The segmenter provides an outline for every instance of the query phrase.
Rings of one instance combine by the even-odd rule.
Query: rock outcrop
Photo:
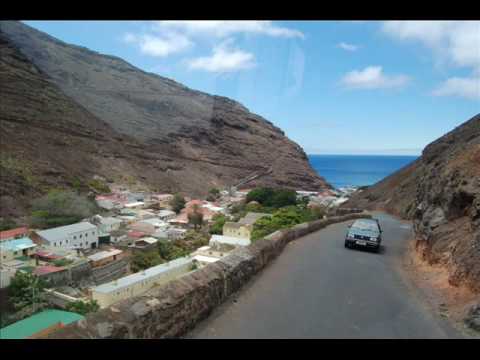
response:
[[[455,285],[463,283],[476,292],[480,292],[480,115],[478,115],[427,146],[424,150],[421,157],[411,164],[371,187],[354,195],[344,206],[386,210],[407,219],[413,220],[417,236],[417,248],[430,263],[438,263],[446,265],[450,272],[450,282]]]
[[[287,138],[281,130],[265,119],[253,113],[237,102],[227,98],[211,95],[190,89],[172,80],[138,69],[119,58],[100,54],[82,47],[67,44],[20,22],[2,21],[0,27],[2,57],[1,61],[2,105],[0,116],[4,128],[9,128],[9,136],[2,134],[2,153],[13,158],[22,157],[28,160],[30,150],[22,151],[19,141],[31,147],[41,139],[40,131],[51,132],[46,150],[44,146],[35,146],[35,155],[45,159],[44,151],[52,151],[50,158],[53,165],[59,160],[58,166],[45,166],[41,172],[36,172],[37,163],[32,165],[33,175],[41,181],[48,176],[64,182],[70,173],[94,173],[116,181],[123,177],[166,191],[183,191],[192,195],[204,195],[212,186],[231,186],[246,176],[272,168],[271,172],[255,181],[252,185],[267,185],[310,190],[316,190],[330,186],[311,167],[302,148]],[[69,169],[63,168],[59,154],[71,154]],[[77,144],[69,141],[72,137],[80,139],[89,150],[77,149]],[[8,178],[8,187],[25,188],[19,181]],[[95,164],[101,158],[105,159],[100,165]],[[117,160],[127,166],[117,165]]]

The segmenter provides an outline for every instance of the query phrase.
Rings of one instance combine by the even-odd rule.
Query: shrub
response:
[[[189,254],[188,250],[172,242],[164,241],[159,241],[158,244],[158,253],[160,257],[166,261],[171,261],[180,257],[183,257]]]
[[[283,189],[261,188],[257,188],[250,191],[247,195],[246,199],[247,203],[254,201],[259,203],[265,207],[271,207],[278,208],[291,205],[296,205],[297,201],[296,196],[296,192],[292,190]]]
[[[75,301],[67,304],[66,306],[66,310],[68,311],[77,313],[81,315],[86,315],[86,314],[98,311],[100,307],[99,306],[96,300],[90,300],[86,302],[79,300],[80,301]]]
[[[212,217],[213,223],[210,227],[209,232],[211,234],[222,234],[223,232],[223,227],[227,219],[223,214],[217,214],[213,218]]]
[[[94,203],[85,197],[78,194],[72,191],[52,190],[47,194],[37,199],[32,202],[32,212],[31,221],[33,226],[40,227],[49,227],[66,225],[74,223],[93,215],[95,211],[95,207]]]
[[[44,290],[46,285],[44,281],[30,273],[28,273],[21,271],[17,271],[11,281],[9,288],[9,294],[10,300],[16,310],[20,310],[33,304],[40,301],[40,295]]]
[[[88,182],[88,186],[92,188],[96,191],[102,193],[109,193],[111,192],[110,188],[107,184],[102,181],[98,179],[93,179]]]
[[[164,262],[158,251],[153,250],[147,252],[141,251],[135,252],[132,258],[131,265],[131,271],[136,272],[141,271],[160,264]]]
[[[66,266],[74,262],[73,261],[68,259],[63,258],[65,259],[58,259],[53,261],[53,264],[57,267],[61,267]]]
[[[175,194],[173,198],[170,203],[170,207],[171,206],[173,211],[174,211],[178,214],[185,206],[186,202],[184,198],[184,197],[179,194]]]

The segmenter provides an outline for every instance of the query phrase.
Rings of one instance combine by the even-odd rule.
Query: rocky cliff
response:
[[[386,210],[402,217],[413,220],[418,239],[416,245],[430,263],[440,263],[446,265],[450,271],[450,283],[455,284],[464,283],[474,290],[480,292],[480,114],[427,146],[424,150],[421,157],[411,164],[368,189],[357,194],[344,206]]]
[[[232,185],[245,176],[272,168],[272,173],[258,179],[253,185],[267,185],[312,190],[330,186],[311,168],[306,155],[300,146],[288,139],[280,129],[233,100],[192,90],[172,80],[140,70],[119,58],[100,54],[82,47],[69,45],[19,22],[2,21],[0,27],[2,57],[0,64],[2,103],[0,115],[2,126],[2,165],[7,174],[2,176],[2,195],[7,204],[3,209],[14,209],[17,195],[31,196],[41,192],[53,184],[78,182],[85,183],[96,173],[116,182],[136,182],[161,191],[181,191],[193,195],[203,195],[213,186]],[[26,168],[28,173],[20,177],[11,175],[21,173],[20,168]]]

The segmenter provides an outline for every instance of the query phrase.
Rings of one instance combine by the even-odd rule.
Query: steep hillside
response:
[[[441,263],[447,265],[450,270],[450,281],[454,284],[467,283],[474,291],[480,291],[480,114],[427,146],[418,160],[368,189],[356,194],[344,207],[355,206],[373,209],[383,209],[413,221],[418,238],[418,247],[430,263]]]
[[[330,187],[311,167],[303,150],[270,122],[250,112],[240,104],[232,100],[195,91],[166,78],[144,72],[118,58],[99,54],[84,48],[66,44],[19,22],[0,22],[1,50],[0,68],[2,100],[0,113],[2,130],[2,209],[10,211],[17,206],[17,193],[27,197],[35,196],[51,186],[61,183],[68,184],[79,178],[85,183],[95,175],[100,175],[117,182],[134,182],[163,191],[181,191],[193,195],[204,195],[213,186],[232,185],[245,176],[272,167],[272,173],[257,180],[255,184],[290,187],[311,190]]]

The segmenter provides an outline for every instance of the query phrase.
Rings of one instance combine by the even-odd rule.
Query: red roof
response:
[[[128,237],[133,238],[140,238],[146,235],[144,232],[136,231],[130,231],[127,233]]]
[[[41,275],[62,271],[65,269],[62,267],[58,267],[46,265],[44,266],[40,266],[35,268],[33,272],[36,275]]]
[[[28,228],[26,227],[19,227],[21,228],[17,228],[0,232],[0,240],[8,239],[13,238],[17,236],[23,235],[28,233]]]
[[[57,255],[50,252],[38,250],[36,253],[39,257],[51,260],[54,260],[62,258],[62,256]]]

